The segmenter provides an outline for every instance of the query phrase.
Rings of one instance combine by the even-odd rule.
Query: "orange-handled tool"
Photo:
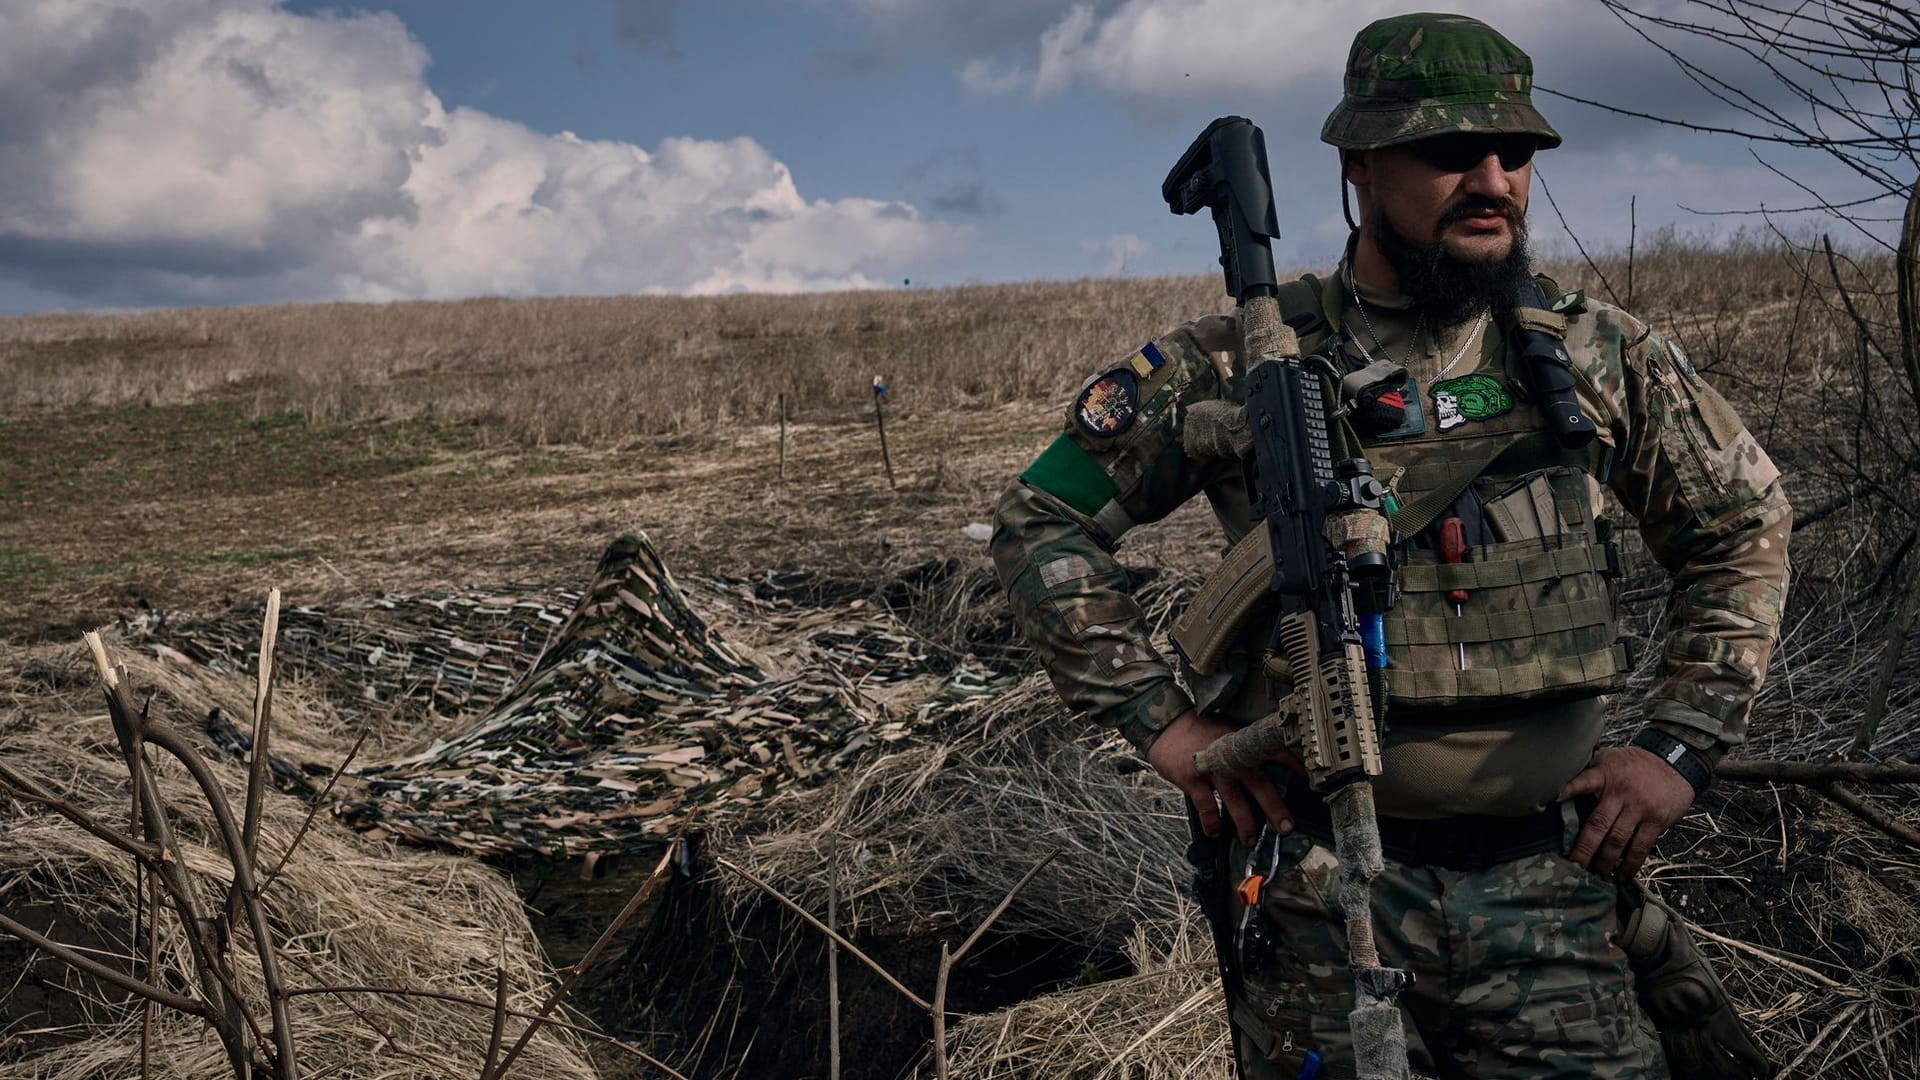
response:
[[[1439,537],[1439,555],[1444,564],[1458,564],[1464,562],[1466,551],[1463,522],[1458,515],[1446,517],[1441,523]],[[1468,591],[1462,587],[1448,590],[1447,597],[1454,604],[1456,616],[1464,614],[1462,606],[1468,598]],[[1456,651],[1458,670],[1464,670],[1464,643],[1456,642]]]
[[[1464,561],[1466,550],[1463,522],[1459,516],[1451,516],[1444,519],[1441,524],[1439,540],[1439,550],[1442,563],[1458,564]],[[1468,591],[1462,588],[1456,588],[1448,591],[1448,599],[1457,605],[1464,604],[1468,598]]]

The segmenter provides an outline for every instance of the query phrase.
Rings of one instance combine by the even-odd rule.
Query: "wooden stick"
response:
[[[779,433],[779,478],[783,483],[787,478],[786,457],[787,429],[787,415],[785,394],[781,392],[778,396]]]
[[[101,824],[84,811],[54,795],[31,778],[0,762],[0,788],[15,798],[45,806],[87,832],[135,858],[156,864],[162,859],[162,851],[157,845],[127,836]]]
[[[1908,378],[1911,405],[1920,406],[1920,187],[1915,187],[1910,193],[1897,253],[1897,312],[1901,337],[1902,363]]]
[[[1729,759],[1721,762],[1714,770],[1715,779],[1743,782],[1761,782],[1776,781],[1812,785],[1836,782],[1861,783],[1920,783],[1920,763],[1896,763],[1773,761],[1746,759]]]
[[[369,735],[369,730],[363,728],[341,762],[335,769],[321,792],[312,802],[300,828],[292,839],[272,870],[261,879],[260,888],[263,895],[273,885],[311,826],[319,809],[325,804],[328,796],[340,777],[354,759]]]
[[[204,794],[233,868],[235,892],[252,930],[263,979],[268,993],[280,1080],[299,1080],[299,1070],[275,946],[246,846],[220,785],[207,764],[192,747],[172,731],[149,719],[141,725],[145,739],[171,754],[184,765]]]
[[[494,1069],[500,1053],[508,1007],[508,979],[505,963],[506,942],[503,933],[500,944],[500,961],[496,968],[494,1011],[489,1040],[483,1059],[480,1080],[487,1080]]]
[[[943,939],[941,943],[941,951],[932,1010],[933,1026],[933,1051],[935,1060],[937,1080],[949,1080],[949,1068],[946,1050],[945,1000],[953,959],[947,944]]]
[[[1637,195],[1630,197],[1630,232],[1628,256],[1626,271],[1626,300],[1625,307],[1632,309],[1634,294],[1635,242],[1637,238]]]
[[[220,1038],[236,1077],[246,1077],[250,1066],[240,1003],[227,992],[228,982],[220,975],[218,950],[211,938],[191,879],[179,857],[167,812],[142,749],[141,710],[135,706],[118,668],[111,662],[100,636],[89,631],[83,635],[99,674],[114,730],[126,756],[134,790],[136,825],[162,852],[155,868],[166,888],[184,928],[205,1001],[219,1004],[203,1012]]]
[[[1820,793],[1887,835],[1920,851],[1920,832],[1865,800],[1858,795],[1836,783],[1814,785]]]
[[[891,488],[897,488],[897,485],[888,450],[884,427],[883,403],[885,394],[885,384],[882,376],[876,375],[873,381],[873,388],[876,420],[885,471]]]
[[[148,948],[144,973],[146,978],[151,980],[158,965],[159,937],[157,918],[159,907],[159,887],[157,875],[150,872],[146,874],[146,887],[145,894],[149,916],[146,924]],[[141,1080],[149,1080],[151,1073],[152,1032],[155,1002],[148,998],[143,1005],[141,1040]]]
[[[677,837],[668,844],[661,858],[647,878],[608,925],[582,958],[572,966],[569,975],[560,986],[553,991],[494,1070],[482,1073],[481,1080],[501,1080],[555,1008],[573,989],[627,922],[654,893],[683,842],[682,837]]]
[[[1053,849],[1031,868],[1009,890],[996,907],[966,940],[953,957],[954,964],[959,963],[985,933],[1008,908],[1013,900],[1036,875],[1060,854],[1060,849]]]
[[[257,872],[257,836],[269,767],[268,750],[274,656],[278,633],[280,592],[277,587],[270,590],[267,599],[258,659],[256,692],[253,705],[253,728],[249,779],[242,832],[245,857]]]
[[[840,995],[838,969],[838,946],[830,940],[828,946],[830,1080],[841,1080]],[[837,859],[831,864],[830,873],[828,907],[828,928],[838,933],[837,921],[838,865]]]
[[[1718,934],[1689,919],[1687,925],[1691,932],[1728,947],[1751,954],[1763,960],[1799,973],[1830,989],[1853,993],[1847,986],[1812,968],[1741,940]]]
[[[744,869],[724,859],[716,858],[715,864],[742,877],[793,911],[809,924],[826,935],[860,961],[890,986],[919,1008],[930,1013],[932,1009],[931,1003],[909,990],[889,972],[851,942],[773,887]]]
[[[951,971],[967,954],[1006,910],[1014,899],[1037,874],[1060,854],[1060,849],[1054,849],[1026,872],[1008,891],[999,903],[964,942],[958,950],[950,954],[944,940],[941,946],[941,958],[937,974],[933,1013],[934,1026],[933,1047],[938,1080],[948,1080],[948,1068],[945,1037],[945,1002]]]
[[[1870,690],[1867,705],[1849,752],[1850,756],[1861,757],[1869,752],[1885,713],[1894,680],[1900,669],[1900,662],[1917,614],[1920,614],[1920,574],[1909,568],[1902,592],[1902,597],[1890,624],[1881,650],[1880,663]]]

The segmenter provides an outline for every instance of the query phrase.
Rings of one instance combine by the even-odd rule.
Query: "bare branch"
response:
[[[83,635],[101,679],[111,722],[126,758],[134,790],[136,826],[163,852],[157,870],[181,921],[206,1001],[217,1004],[205,1013],[222,1042],[236,1076],[245,1077],[250,1066],[246,1050],[245,1015],[222,972],[220,956],[210,936],[192,880],[174,853],[177,849],[167,811],[142,750],[141,710],[135,706],[120,670],[111,661],[99,636],[90,632]]]
[[[894,989],[923,1011],[933,1012],[933,1005],[908,989],[883,967],[855,945],[820,921],[799,905],[768,884],[744,869],[724,859],[715,858],[716,865],[742,877],[793,911],[809,924],[826,935],[860,961]]]
[[[253,707],[253,731],[250,768],[242,831],[244,857],[253,868],[258,869],[257,836],[269,765],[268,752],[272,695],[273,663],[278,634],[280,591],[277,587],[270,589],[266,603],[258,662],[256,692]]]
[[[1816,790],[1860,818],[1889,836],[1905,843],[1916,850],[1920,850],[1920,831],[1888,814],[1838,783],[1816,785]]]
[[[1605,275],[1587,252],[1580,240],[1561,212],[1542,173],[1536,165],[1533,180],[1540,185],[1542,191],[1547,197],[1551,207],[1588,266],[1598,278],[1615,305],[1620,305],[1620,298]]]
[[[162,851],[157,845],[130,837],[99,823],[83,810],[54,795],[29,777],[0,762],[0,780],[13,797],[42,805],[54,811],[85,831],[135,858],[156,865],[162,859]]]
[[[1873,334],[1870,326],[1860,314],[1840,274],[1830,238],[1823,235],[1822,240],[1830,273],[1834,284],[1840,295],[1847,313],[1854,323],[1863,341],[1886,362],[1891,363],[1891,359]]]
[[[0,929],[67,964],[128,992],[183,1013],[211,1019],[211,1011],[205,1002],[176,994],[110,968],[75,950],[47,938],[0,912]]]
[[[673,858],[684,844],[684,833],[669,843],[660,860],[644,881],[581,959],[573,965],[566,980],[548,996],[536,1016],[508,1051],[495,1070],[482,1073],[481,1080],[501,1080],[555,1007],[570,993],[626,923],[652,896],[662,882]]]
[[[369,729],[363,728],[340,763],[333,772],[321,792],[311,801],[306,817],[274,867],[261,881],[260,888],[262,895],[273,885],[304,837],[308,832],[319,810],[325,805],[328,796],[340,777],[350,765],[363,745],[369,734]]]
[[[207,800],[235,874],[235,889],[248,917],[261,967],[261,975],[269,994],[276,1054],[284,1080],[298,1080],[299,1070],[273,938],[256,885],[247,850],[222,789],[203,758],[173,731],[150,719],[141,724],[145,739],[168,752],[185,766]]]
[[[1715,779],[1748,783],[1781,782],[1814,785],[1838,782],[1857,783],[1920,783],[1920,763],[1901,763],[1770,761],[1735,758],[1721,761],[1714,771]]]

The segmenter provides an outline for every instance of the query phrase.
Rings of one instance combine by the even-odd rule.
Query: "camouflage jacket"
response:
[[[1240,461],[1191,455],[1182,445],[1183,423],[1192,404],[1232,394],[1208,351],[1223,349],[1219,317],[1182,326],[1090,380],[1069,407],[1065,430],[1005,493],[997,506],[991,553],[1017,619],[1067,706],[1116,727],[1141,751],[1193,702],[1157,651],[1113,553],[1131,527],[1162,519],[1197,494],[1206,494],[1233,541],[1248,502]],[[1728,404],[1697,374],[1681,349],[1618,308],[1590,301],[1587,310],[1571,319],[1565,341],[1576,365],[1583,404],[1613,451],[1607,486],[1638,523],[1648,548],[1673,577],[1670,622],[1659,681],[1644,703],[1646,720],[1716,761],[1743,738],[1752,699],[1762,682],[1784,604],[1790,512],[1774,466]]]

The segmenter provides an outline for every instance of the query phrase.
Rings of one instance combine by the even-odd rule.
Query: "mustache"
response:
[[[1517,225],[1521,218],[1521,212],[1517,204],[1511,199],[1499,199],[1483,196],[1464,196],[1461,201],[1444,212],[1437,223],[1437,227],[1441,228],[1476,215],[1490,212],[1499,214],[1511,224]]]

